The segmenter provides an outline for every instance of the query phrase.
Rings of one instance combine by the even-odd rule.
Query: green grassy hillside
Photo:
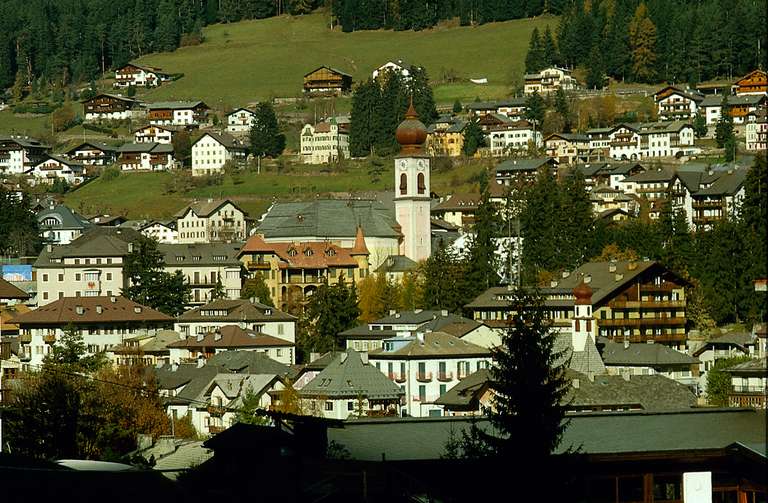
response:
[[[328,18],[325,13],[297,17],[284,16],[270,19],[210,26],[204,30],[205,42],[199,46],[182,48],[172,53],[153,54],[142,58],[139,62],[160,67],[169,72],[185,74],[184,78],[143,95],[147,100],[199,98],[220,109],[277,96],[283,97],[298,96],[301,90],[303,75],[321,65],[329,65],[350,73],[356,81],[366,79],[376,67],[390,59],[401,58],[412,64],[424,65],[436,85],[435,94],[440,101],[451,102],[457,98],[465,100],[479,97],[504,97],[521,80],[528,41],[534,26],[541,30],[548,24],[554,28],[558,18],[547,17],[488,24],[476,27],[442,27],[417,32],[367,31],[348,33],[328,30]],[[489,85],[473,85],[468,78],[488,78]],[[458,80],[452,84],[445,83],[452,76]]]

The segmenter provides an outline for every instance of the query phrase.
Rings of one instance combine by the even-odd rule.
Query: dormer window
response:
[[[296,256],[298,252],[297,252],[295,248],[289,248],[287,252],[288,255],[292,257]]]
[[[303,253],[307,257],[309,257],[313,255],[313,250],[312,252],[311,248],[306,248]]]
[[[192,261],[196,261],[197,262],[201,261],[202,257],[200,256],[192,256]]]
[[[177,262],[183,262],[185,259],[185,257],[183,256],[177,256],[175,257]]]
[[[331,248],[327,248],[325,251],[326,256],[335,256],[336,254],[335,250]]]

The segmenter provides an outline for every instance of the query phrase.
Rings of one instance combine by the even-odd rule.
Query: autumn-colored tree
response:
[[[286,380],[284,389],[279,393],[279,397],[276,403],[273,403],[271,410],[284,413],[301,415],[305,413],[301,399],[297,391],[290,380]]]
[[[632,72],[635,80],[643,82],[651,82],[655,76],[656,54],[656,40],[657,38],[656,27],[648,15],[648,10],[645,3],[641,1],[636,10],[634,16],[629,25],[629,37],[631,50]]]
[[[593,258],[594,261],[629,261],[640,260],[635,250],[629,249],[620,249],[616,244],[610,243],[612,244],[605,245],[599,255]]]
[[[67,104],[52,113],[51,119],[54,131],[58,132],[66,130],[74,123],[76,116],[75,112],[71,105]]]

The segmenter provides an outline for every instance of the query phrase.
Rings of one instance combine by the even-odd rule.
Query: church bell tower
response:
[[[395,159],[395,215],[403,236],[399,253],[417,262],[428,258],[431,253],[430,192],[430,158],[425,153],[423,148],[427,135],[426,126],[419,120],[411,99],[405,118],[396,131],[396,139],[401,148]]]

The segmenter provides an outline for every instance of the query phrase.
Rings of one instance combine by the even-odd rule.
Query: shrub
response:
[[[115,166],[111,166],[102,170],[100,177],[102,180],[106,182],[114,180],[121,176],[121,172],[119,168]]]

